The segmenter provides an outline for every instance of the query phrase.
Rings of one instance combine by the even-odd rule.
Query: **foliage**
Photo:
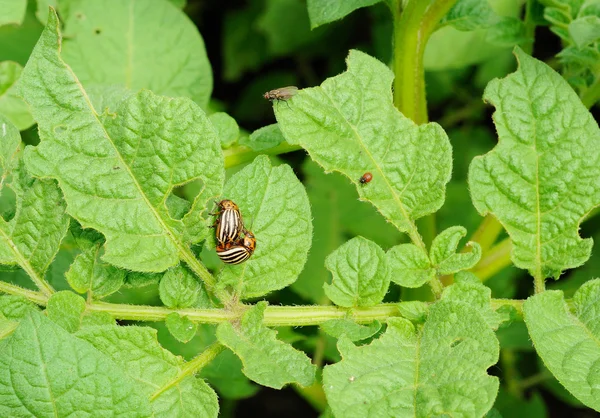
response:
[[[352,0],[252,0],[239,9],[206,8],[198,1],[0,0],[0,259],[0,416],[51,416],[206,417],[227,416],[248,397],[262,397],[259,387],[291,388],[323,417],[547,416],[549,396],[565,416],[577,407],[600,411],[599,325],[600,279],[596,278],[598,229],[600,133],[592,108],[600,99],[600,3],[596,0]],[[243,264],[222,264],[215,251],[215,201],[231,199],[239,206],[247,237],[256,237],[256,250]],[[269,102],[259,97],[267,90],[298,83],[298,93]],[[560,37],[562,50],[544,50],[545,63],[531,54],[544,44],[535,37]],[[288,416],[303,415],[299,398],[294,400]],[[489,119],[481,99],[495,108]],[[212,54],[222,46],[222,61]]]

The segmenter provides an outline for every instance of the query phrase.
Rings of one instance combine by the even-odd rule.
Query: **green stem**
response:
[[[394,103],[401,112],[418,124],[422,124],[428,121],[424,74],[423,57],[428,40],[437,27],[440,21],[457,0],[435,0],[431,1],[417,0],[409,0],[403,12],[397,7],[393,10],[394,24]]]
[[[584,93],[582,94],[581,99],[582,103],[589,109],[600,100],[600,76],[598,76],[592,85],[586,89]]]
[[[504,374],[504,379],[508,392],[519,399],[523,398],[523,394],[518,384],[519,374],[516,365],[516,357],[514,351],[509,349],[503,349],[500,356],[500,360]]]
[[[196,275],[200,277],[203,281],[207,288],[208,292],[214,292],[214,288],[216,284],[216,280],[212,275],[201,262],[197,259],[189,248],[180,252],[180,257]],[[215,295],[220,299],[224,296]]]
[[[388,318],[401,316],[397,303],[383,303],[367,308],[346,308],[328,305],[282,306],[267,306],[264,315],[264,325],[273,327],[282,326],[302,326],[319,325],[331,319],[340,319],[349,318],[358,323],[369,323],[375,320],[385,322]],[[103,302],[95,302],[86,306],[88,312],[107,312],[118,320],[159,321],[164,320],[171,312],[176,312],[197,323],[214,324],[239,320],[248,306],[240,305],[241,309],[230,310],[213,308],[209,309],[183,309],[175,310],[164,307],[141,305],[116,304]],[[39,292],[32,291],[24,288],[0,281],[0,292],[24,297],[37,304],[43,306],[47,304],[48,298]],[[506,305],[513,306],[520,314],[524,300],[503,299],[491,299],[491,305],[494,310]],[[570,304],[571,300],[565,301]]]
[[[425,90],[423,60],[424,44],[425,40],[420,37],[420,29],[421,21],[429,2],[421,0],[410,0],[403,11],[398,5],[393,11],[394,25],[394,59],[393,66],[395,76],[394,85],[394,104],[404,115],[418,124],[426,123],[428,119],[427,114]]]
[[[401,10],[401,2],[392,2],[392,11],[394,23],[394,57],[393,68],[395,76],[394,83],[394,104],[404,115],[420,125],[428,122],[423,60],[425,48],[429,38],[442,18],[457,0],[435,0],[431,1],[417,0],[408,0],[405,8]],[[436,232],[435,215],[432,214],[421,220],[420,224],[423,228],[425,240],[421,237],[415,226],[413,231],[409,231],[409,235],[414,244],[424,249],[434,239]]]
[[[541,293],[545,291],[545,279],[542,275],[540,270],[534,277],[534,293],[536,294]]]
[[[149,401],[152,401],[169,389],[178,384],[185,378],[198,372],[207,365],[219,354],[226,348],[216,341],[201,354],[185,364],[177,376],[152,394]]]
[[[319,382],[317,382],[312,385],[307,387],[302,387],[296,386],[295,388],[298,394],[314,407],[318,412],[322,413],[328,406],[322,384]]]
[[[526,0],[524,20],[525,30],[525,39],[520,45],[524,52],[532,56],[535,37],[535,30],[536,26],[533,14],[534,0]]]
[[[49,283],[44,280],[44,278],[39,276],[39,275],[30,263],[26,256],[21,253],[20,249],[16,246],[11,237],[7,235],[4,231],[0,229],[0,235],[3,236],[5,241],[11,249],[16,261],[23,270],[27,273],[30,278],[42,293],[48,297],[52,295],[55,291]]]
[[[512,243],[509,237],[502,241],[490,249],[475,267],[472,271],[477,275],[482,282],[484,282],[501,270],[511,264],[511,257]]]
[[[302,148],[298,145],[291,145],[286,142],[284,142],[274,147],[259,151],[255,151],[248,147],[244,146],[237,146],[224,150],[225,164],[225,168],[229,168],[234,166],[253,161],[258,155],[278,155],[299,150]]]
[[[429,281],[429,284],[434,295],[436,299],[439,299],[443,291],[444,286],[440,278],[436,276],[435,278]]]
[[[541,372],[521,380],[517,385],[521,391],[525,391],[531,387],[535,386],[548,380],[552,378],[552,375],[546,371]]]
[[[40,305],[45,306],[49,298],[47,295],[38,292],[23,288],[19,286],[15,285],[2,281],[0,281],[0,292],[15,295],[22,296],[34,303]]]
[[[486,215],[476,231],[469,240],[480,244],[483,253],[485,254],[490,247],[495,243],[497,238],[504,228],[502,226],[492,214]]]

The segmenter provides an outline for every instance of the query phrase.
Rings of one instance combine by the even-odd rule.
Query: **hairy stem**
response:
[[[385,322],[387,318],[401,316],[396,303],[384,303],[366,308],[345,308],[334,306],[311,305],[299,306],[266,306],[263,323],[267,326],[302,326],[319,325],[331,319],[340,319],[349,318],[358,323],[369,323],[375,320]],[[183,309],[175,310],[164,307],[141,305],[116,304],[103,302],[94,302],[85,308],[90,312],[106,312],[119,320],[158,321],[164,320],[170,313],[175,312],[186,316],[191,320],[198,323],[213,324],[218,324],[223,322],[239,320],[247,308],[243,305],[234,311],[214,308],[206,309]],[[0,281],[0,292],[21,296],[41,306],[46,306],[48,298],[43,294]],[[523,300],[501,299],[492,299],[491,305],[494,310],[506,305],[514,307],[521,314]],[[568,299],[566,303],[572,303]]]
[[[545,291],[545,279],[546,278],[541,275],[541,271],[539,271],[534,277],[534,293],[536,294],[541,293]]]
[[[23,288],[19,286],[15,285],[2,281],[0,281],[0,292],[8,294],[22,296],[34,303],[40,305],[45,306],[49,298],[49,296],[42,293]]]
[[[404,115],[419,124],[426,123],[428,119],[427,114],[425,91],[423,60],[423,54],[426,41],[421,38],[420,30],[421,20],[427,8],[428,1],[410,0],[402,12],[398,6],[393,10],[394,28],[394,58],[393,67],[395,75],[394,86],[394,104]]]
[[[190,361],[186,363],[174,379],[170,381],[152,394],[149,401],[152,401],[169,389],[178,384],[185,378],[198,372],[212,361],[216,356],[222,352],[225,348],[222,344],[215,342],[199,355]]]

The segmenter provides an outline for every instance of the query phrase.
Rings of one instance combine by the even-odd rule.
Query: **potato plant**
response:
[[[600,409],[600,263],[593,239],[600,231],[596,209],[600,202],[600,130],[591,109],[600,99],[600,4],[599,0],[255,0],[239,6],[188,0],[0,0],[0,417],[179,417],[282,416],[361,417],[547,417],[551,409],[565,416],[589,416]],[[216,210],[223,198],[234,202],[243,225]],[[291,395],[288,409],[269,416],[265,405]],[[228,231],[219,222],[234,222]]]

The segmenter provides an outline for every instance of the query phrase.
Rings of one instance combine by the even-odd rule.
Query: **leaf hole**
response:
[[[168,197],[166,203],[169,214],[173,219],[181,220],[188,212],[191,208],[191,203],[188,199],[189,190],[186,189],[185,184],[180,186],[174,187],[171,193]]]
[[[4,219],[4,221],[8,222],[14,218],[16,211],[16,195],[14,191],[11,187],[6,187],[6,183],[0,190],[0,217]],[[7,179],[10,180],[10,177]]]
[[[101,30],[100,28],[96,28],[95,30],[94,28],[94,33],[97,35],[101,34]]]

